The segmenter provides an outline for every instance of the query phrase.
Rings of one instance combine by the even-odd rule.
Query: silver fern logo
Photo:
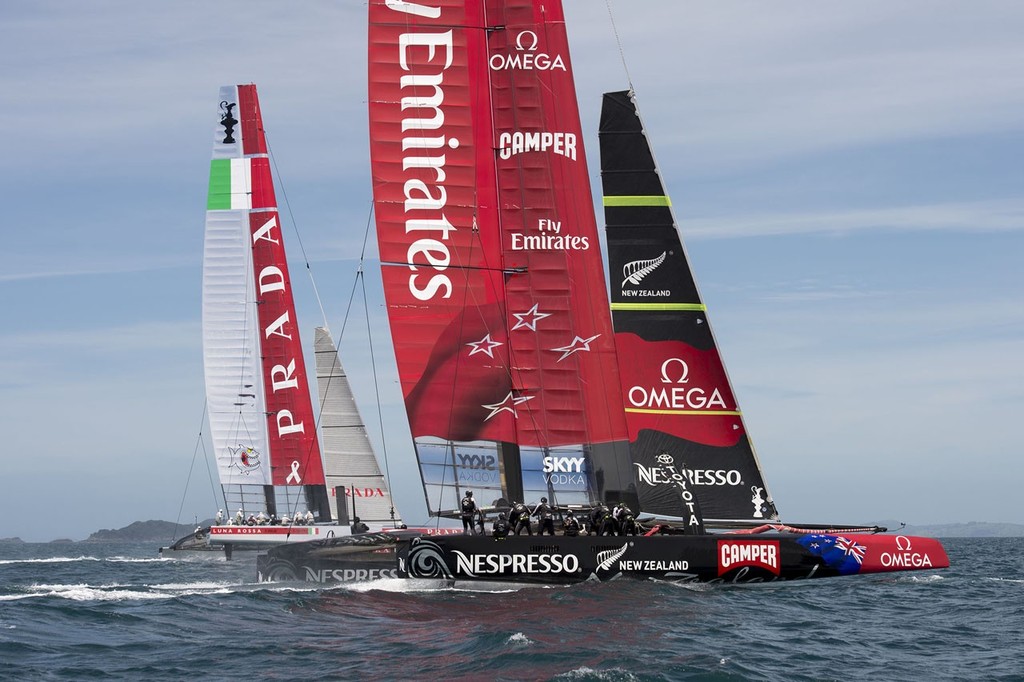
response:
[[[624,555],[630,545],[628,543],[620,548],[615,550],[605,550],[597,553],[597,558],[598,562],[597,571],[604,571],[610,569],[615,562]]]
[[[628,283],[635,285],[639,285],[644,278],[659,267],[666,260],[667,252],[663,252],[661,255],[653,259],[645,260],[638,260],[627,263],[623,266],[623,273],[624,279],[621,286],[624,287]]]

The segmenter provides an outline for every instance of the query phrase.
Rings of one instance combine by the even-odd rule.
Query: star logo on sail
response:
[[[518,321],[512,328],[512,332],[523,327],[535,332],[537,331],[536,326],[537,322],[552,315],[551,314],[539,312],[539,304],[534,304],[529,310],[523,313],[513,313],[513,315]]]
[[[482,407],[491,410],[489,415],[483,421],[487,421],[496,415],[501,412],[510,412],[514,417],[518,417],[515,407],[532,399],[536,396],[514,396],[511,390],[506,397],[500,402],[493,404],[483,404]]]
[[[570,345],[551,349],[552,351],[563,352],[556,362],[559,362],[578,351],[590,351],[590,344],[601,335],[599,334],[586,339],[576,336]]]
[[[504,345],[503,343],[494,341],[491,338],[490,334],[488,333],[479,341],[475,342],[471,342],[464,344],[473,348],[468,355],[471,356],[477,353],[483,353],[492,359],[494,358],[493,351],[494,348]]]

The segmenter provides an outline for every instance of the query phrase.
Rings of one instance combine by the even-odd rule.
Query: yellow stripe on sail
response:
[[[706,305],[698,303],[653,303],[613,302],[611,305],[611,310],[628,311],[706,311]]]
[[[693,415],[716,416],[740,416],[741,412],[737,410],[736,411],[710,410],[685,410],[655,409],[625,408],[625,411],[630,413],[649,414],[678,415]]]
[[[671,202],[669,197],[664,195],[624,195],[620,196],[603,196],[603,206],[618,207],[636,206],[643,207],[671,207]]]

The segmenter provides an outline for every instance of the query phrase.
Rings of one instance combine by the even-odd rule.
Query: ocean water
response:
[[[948,570],[744,586],[690,586],[634,581],[501,591],[438,588],[391,580],[325,589],[256,584],[254,555],[240,552],[230,563],[218,555],[160,558],[152,544],[0,544],[0,679],[267,680],[640,680],[1024,680],[1024,540],[1011,538],[945,540],[953,566]]]

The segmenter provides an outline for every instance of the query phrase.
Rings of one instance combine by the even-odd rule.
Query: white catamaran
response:
[[[171,548],[194,548],[210,545],[250,549],[348,534],[355,515],[374,532],[401,526],[329,331],[322,327],[314,331],[319,410],[314,407],[306,371],[256,87],[251,85],[225,86],[220,90],[210,174],[203,266],[203,348],[210,432],[227,516],[208,529],[181,540]],[[318,429],[323,439],[322,456]]]

